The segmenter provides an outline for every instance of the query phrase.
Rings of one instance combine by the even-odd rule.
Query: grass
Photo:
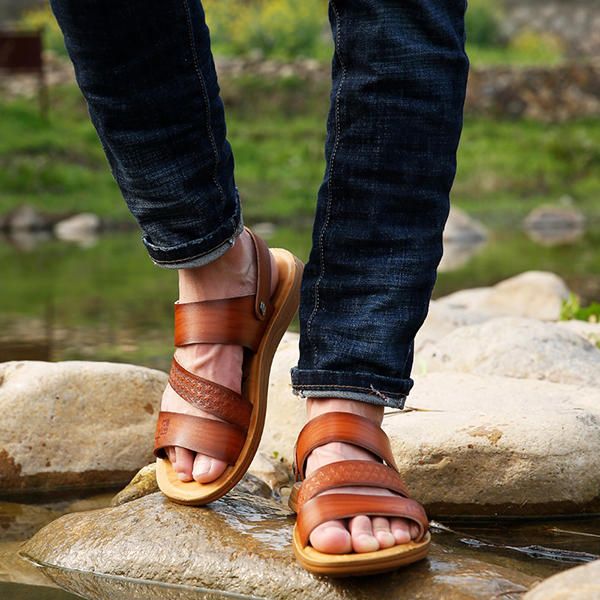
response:
[[[598,212],[597,199],[600,195],[600,118],[551,125],[525,120],[494,120],[467,116],[460,146],[457,175],[452,201],[485,220],[500,215],[520,218],[535,206],[568,196],[573,205],[590,214]],[[266,220],[289,223],[310,219],[324,167],[323,155],[324,125],[328,102],[326,84],[306,85],[294,79],[278,84],[249,79],[222,84],[228,112],[228,130],[236,157],[237,183],[242,193],[245,213],[249,221]],[[129,220],[130,216],[111,175],[95,132],[89,121],[84,103],[74,85],[52,89],[51,119],[46,122],[39,115],[34,101],[22,100],[0,103],[3,118],[0,122],[0,206],[3,213],[26,202],[50,213],[90,211],[112,219]]]

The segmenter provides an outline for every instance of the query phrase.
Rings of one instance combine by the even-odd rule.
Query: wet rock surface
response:
[[[574,568],[553,576],[536,586],[524,596],[524,600],[596,600],[600,598],[600,559],[593,562]]]
[[[152,460],[152,440],[156,414],[167,377],[164,373],[147,368],[121,364],[76,361],[59,363],[25,361],[0,363],[0,410],[3,416],[0,426],[0,494],[7,496],[29,492],[44,492],[69,489],[113,487],[126,484],[134,473]]]
[[[516,598],[540,579],[518,570],[515,558],[505,558],[500,565],[468,551],[462,553],[444,539],[452,534],[440,534],[440,542],[435,541],[430,557],[420,563],[381,577],[335,580],[311,576],[295,562],[290,545],[293,518],[280,503],[239,492],[234,492],[206,508],[190,508],[171,503],[158,492],[119,507],[61,517],[40,531],[23,549],[24,555],[43,565],[43,572],[68,590],[92,598],[203,598],[195,588],[277,600],[302,598],[339,599],[395,598],[448,599],[490,598],[499,595]],[[147,582],[159,582],[188,586],[192,589],[162,588],[159,597]]]

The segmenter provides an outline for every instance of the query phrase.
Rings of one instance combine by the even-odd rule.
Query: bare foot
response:
[[[253,241],[245,229],[229,250],[217,260],[203,267],[179,270],[179,302],[183,303],[239,296],[254,293],[256,288],[256,260]],[[185,368],[195,374],[241,393],[243,350],[241,346],[218,344],[193,344],[175,349],[175,358]],[[215,480],[222,474],[227,466],[226,462],[179,447],[167,447],[166,452],[180,480],[185,482],[195,480],[201,483],[207,483]],[[213,415],[194,407],[178,395],[168,384],[162,397],[161,410],[220,420]],[[275,290],[278,280],[277,266],[274,258],[271,254],[271,294]]]
[[[354,552],[361,553],[374,551],[405,543],[418,537],[418,527],[406,519],[398,518],[370,517],[364,514],[350,519],[329,521],[316,527],[310,535],[310,543],[316,550],[330,554],[340,554]],[[309,399],[307,403],[307,412],[309,420],[327,412],[348,412],[365,417],[380,425],[383,418],[383,407],[356,401],[337,399]],[[350,444],[336,442],[317,447],[308,457],[306,469],[307,476],[320,467],[333,462],[348,460],[377,460],[372,453]],[[389,490],[364,487],[348,487],[324,491],[323,494],[348,493],[379,495],[394,495]]]

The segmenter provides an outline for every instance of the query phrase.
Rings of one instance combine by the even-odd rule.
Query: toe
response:
[[[314,529],[310,536],[310,544],[318,551],[330,554],[337,554],[350,553],[352,550],[352,545],[351,536],[349,532],[342,521],[337,520],[324,523]]]
[[[195,480],[200,483],[208,483],[215,480],[224,472],[227,465],[226,463],[217,459],[204,455],[197,454],[195,459],[192,473]]]
[[[175,448],[173,447],[168,447],[165,449],[167,456],[168,460],[170,461],[173,466],[175,466],[176,459],[176,455]]]
[[[396,544],[401,544],[408,543],[411,539],[411,534],[408,521],[406,519],[398,518],[393,518],[391,521],[391,530]]]
[[[375,551],[379,549],[379,543],[373,532],[372,523],[370,518],[364,515],[360,515],[350,520],[350,525],[349,527],[352,539],[352,546],[355,552],[360,553]]]
[[[179,447],[175,447],[175,469],[178,474],[179,479],[182,481],[192,481],[192,467],[194,458],[194,454],[190,450]]]
[[[378,542],[380,548],[387,548],[395,545],[395,540],[390,528],[390,523],[389,519],[381,517],[374,517],[372,520],[372,527],[374,535]]]

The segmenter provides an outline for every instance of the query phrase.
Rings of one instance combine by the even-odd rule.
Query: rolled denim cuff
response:
[[[189,242],[168,248],[157,247],[144,236],[142,240],[153,262],[158,266],[169,269],[181,269],[199,267],[214,261],[220,257],[233,246],[236,238],[242,233],[244,226],[242,215],[238,210],[235,215],[222,224],[213,232]]]
[[[396,409],[403,409],[408,394],[413,385],[412,379],[398,379],[363,373],[352,373],[323,370],[304,370],[294,366],[291,370],[292,388],[293,393],[302,398],[344,398]]]

